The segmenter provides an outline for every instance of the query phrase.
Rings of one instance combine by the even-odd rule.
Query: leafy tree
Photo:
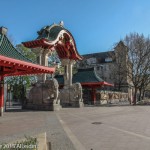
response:
[[[25,47],[21,44],[17,45],[16,44],[16,49],[21,53],[27,58],[33,62],[36,62],[36,56],[31,50],[31,49]]]
[[[30,85],[32,81],[36,80],[35,77],[36,76],[19,76],[15,77],[7,77],[5,80],[7,84],[9,84],[11,89],[13,89],[13,98],[15,99],[19,99],[23,100],[25,98],[26,92],[26,87],[27,89]],[[16,49],[32,62],[35,62],[36,61],[36,57],[34,53],[31,51],[32,50],[25,47],[22,45],[18,45],[17,44]]]

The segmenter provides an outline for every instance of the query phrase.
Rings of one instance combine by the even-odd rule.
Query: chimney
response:
[[[6,35],[7,35],[7,31],[8,29],[4,27],[0,27],[0,33]]]

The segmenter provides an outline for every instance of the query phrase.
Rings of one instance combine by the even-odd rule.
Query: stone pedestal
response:
[[[61,103],[57,104],[53,104],[53,111],[58,111],[62,109],[62,106],[59,104]]]
[[[60,90],[60,99],[62,107],[79,107],[83,106],[82,95],[82,87],[80,83],[76,83],[72,84],[72,68],[75,62],[74,60],[67,59],[63,59],[62,61],[61,59],[62,65],[63,65],[65,69],[64,76],[64,88]]]

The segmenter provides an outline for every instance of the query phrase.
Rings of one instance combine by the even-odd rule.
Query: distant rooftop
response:
[[[73,75],[73,83],[79,82],[82,83],[95,82],[93,83],[99,82],[103,82],[104,80],[99,77],[94,70],[94,68],[88,68],[86,69],[78,69],[78,72]],[[55,77],[57,80],[59,84],[64,84],[64,80],[63,75],[56,75]]]
[[[109,57],[116,52],[112,51],[107,51],[105,52],[101,52],[95,53],[87,54],[81,55],[85,58],[98,57],[104,58]]]

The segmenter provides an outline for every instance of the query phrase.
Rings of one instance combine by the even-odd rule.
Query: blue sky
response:
[[[24,41],[32,40],[37,37],[37,31],[41,29],[43,26],[52,24],[53,23],[59,23],[62,19],[64,22],[66,30],[67,29],[72,33],[75,39],[79,53],[82,54],[98,52],[110,50],[112,49],[114,44],[131,32],[135,32],[142,33],[147,37],[150,33],[150,0],[0,0],[0,6],[1,4],[0,13],[0,26],[4,26],[8,28],[8,35],[13,39],[15,44],[18,44]]]

